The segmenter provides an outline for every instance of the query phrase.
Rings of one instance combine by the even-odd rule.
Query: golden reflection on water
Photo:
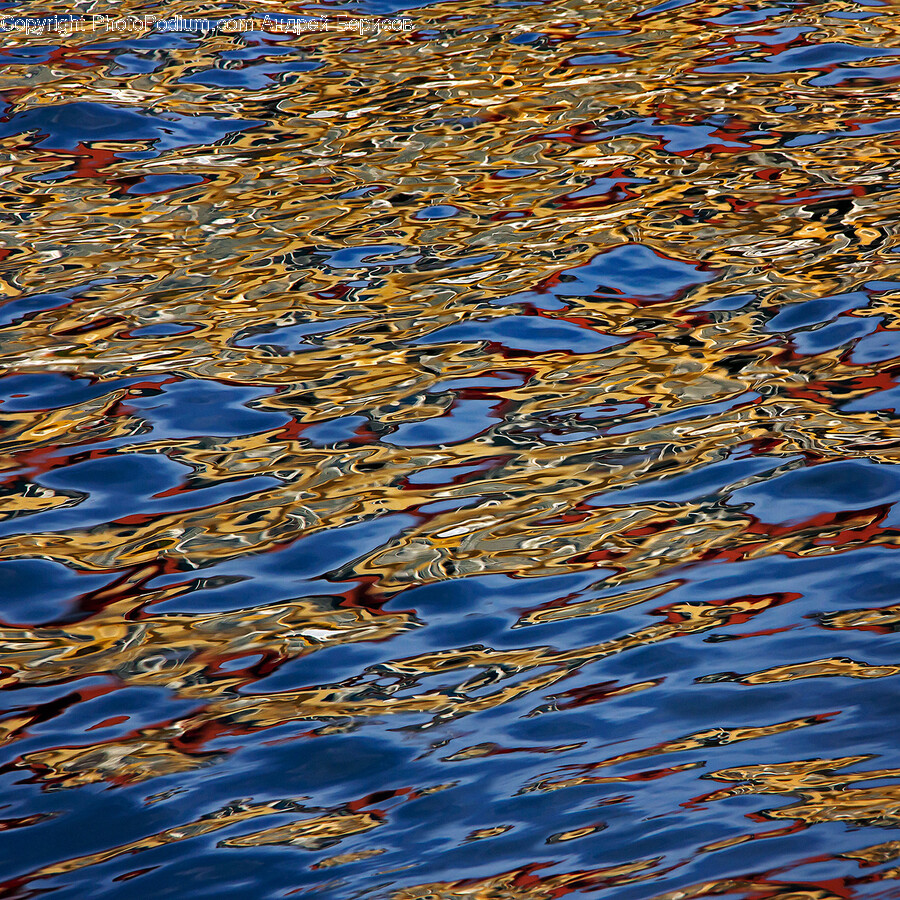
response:
[[[0,622],[0,688],[12,698],[0,716],[1,743],[16,747],[0,769],[39,789],[112,788],[225,772],[247,736],[274,729],[274,742],[352,735],[367,727],[394,730],[449,770],[521,755],[529,771],[502,783],[505,799],[613,785],[595,807],[629,807],[640,784],[675,784],[664,803],[700,815],[748,793],[784,798],[718,839],[699,838],[685,857],[617,846],[605,822],[540,821],[560,871],[498,855],[490,875],[430,880],[428,860],[382,861],[408,802],[453,788],[412,765],[404,783],[336,804],[250,798],[189,817],[116,846],[38,864],[4,884],[11,896],[29,884],[273,815],[278,820],[216,840],[219,849],[348,847],[310,864],[312,872],[367,866],[379,891],[395,899],[545,897],[638,886],[648,900],[722,896],[833,900],[898,877],[898,868],[851,874],[898,858],[896,840],[815,857],[841,876],[819,885],[758,864],[709,881],[678,873],[691,859],[818,826],[897,827],[900,796],[893,767],[846,773],[879,753],[788,759],[817,745],[764,743],[828,730],[839,711],[795,692],[819,681],[868,684],[900,675],[880,645],[899,628],[896,598],[791,612],[804,595],[793,586],[686,594],[708,566],[812,561],[900,546],[892,488],[816,508],[812,483],[791,512],[767,512],[758,499],[769,483],[829,464],[894,465],[900,457],[895,407],[871,398],[896,386],[900,288],[897,85],[900,21],[892,8],[839,1],[761,5],[450,2],[411,11],[414,32],[237,35],[220,30],[156,45],[149,27],[118,35],[7,35],[11,46],[49,54],[42,63],[0,66],[0,96],[23,121],[63,120],[87,136],[72,144],[50,129],[2,127],[3,307],[51,291],[56,299],[2,319],[0,375],[84,378],[90,397],[0,410],[0,562],[39,560],[108,579],[57,622]],[[446,638],[411,591],[481,576],[539,580],[601,570],[586,589],[524,593],[498,646]],[[157,689],[182,703],[177,714],[109,736],[74,733],[32,747],[50,705],[15,702],[15,690],[52,690],[71,681],[77,704],[125,689]],[[71,464],[127,459],[169,462],[182,479],[126,513],[55,524],[48,516],[89,508],[90,492],[42,482]],[[325,553],[316,573],[335,588],[273,599],[253,583],[254,565],[312,537],[394,518],[399,522],[337,564]],[[603,701],[620,710],[660,693],[656,738],[619,751],[599,734],[554,733],[554,716]],[[717,706],[703,729],[680,722],[716,684],[746,693],[785,688],[789,702],[750,713]],[[193,423],[155,418],[183,383],[224,391],[212,417]],[[546,723],[545,744],[479,740],[477,720],[501,712]],[[320,683],[271,688],[264,680],[281,668],[372,646]],[[460,824],[460,845],[514,839],[523,826],[502,814]],[[635,652],[661,665],[587,686],[574,681]],[[241,608],[196,610],[194,595],[246,579]],[[718,752],[756,740],[767,762],[716,769]],[[211,116],[237,123],[217,139],[177,137]],[[119,137],[90,132],[103,104],[128,122]],[[167,16],[221,16],[212,5],[173,2]],[[710,477],[705,487],[667,495],[661,479]],[[806,628],[810,649],[775,641]],[[319,887],[348,898],[351,875]],[[733,784],[698,797],[700,777]],[[142,16],[150,8],[126,1],[116,14]],[[578,847],[617,847],[586,862]],[[228,426],[250,409],[258,426]],[[653,286],[657,264],[675,286]],[[123,47],[147,63],[128,70]],[[15,16],[44,13],[24,2]]]

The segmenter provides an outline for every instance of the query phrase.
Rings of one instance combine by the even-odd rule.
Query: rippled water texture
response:
[[[622,900],[900,898],[900,747],[897,743],[900,509],[900,12],[880,0],[735,3],[625,0],[450,0],[425,6],[372,0],[310,7],[167,4],[166,16],[219,16],[214,28],[6,29],[0,55],[1,384],[0,692],[0,897],[255,898],[548,900],[583,894]],[[400,12],[409,28],[346,31],[347,15]],[[310,33],[274,14],[319,16],[328,27]],[[8,3],[0,18],[66,12]],[[228,31],[221,22],[268,14],[255,30]],[[158,6],[123,3],[117,14],[161,15]]]

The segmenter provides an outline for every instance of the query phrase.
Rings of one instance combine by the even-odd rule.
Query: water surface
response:
[[[900,19],[887,1],[767,2],[468,0],[220,8],[177,0],[164,15],[215,19],[211,28],[7,26],[0,52],[0,401],[0,812],[2,897],[437,898],[846,900],[900,898],[900,759],[897,748],[900,506],[900,223]],[[57,13],[25,2],[2,13],[31,21]],[[116,14],[161,16],[157,6],[125,2]],[[397,12],[410,24],[375,30],[374,20]]]

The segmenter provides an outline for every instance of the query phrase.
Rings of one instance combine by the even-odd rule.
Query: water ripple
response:
[[[327,0],[312,7],[218,10],[177,1],[165,8],[128,1],[111,18],[49,14],[30,3],[7,5],[0,63],[0,222],[0,692],[0,826],[9,849],[0,874],[0,897],[296,896],[398,900],[549,898],[592,892],[622,900],[681,900],[717,896],[822,900],[897,897],[900,764],[890,730],[900,669],[896,647],[900,367],[897,86],[900,26],[891,6],[877,0],[730,4],[710,0],[427,3]]]

